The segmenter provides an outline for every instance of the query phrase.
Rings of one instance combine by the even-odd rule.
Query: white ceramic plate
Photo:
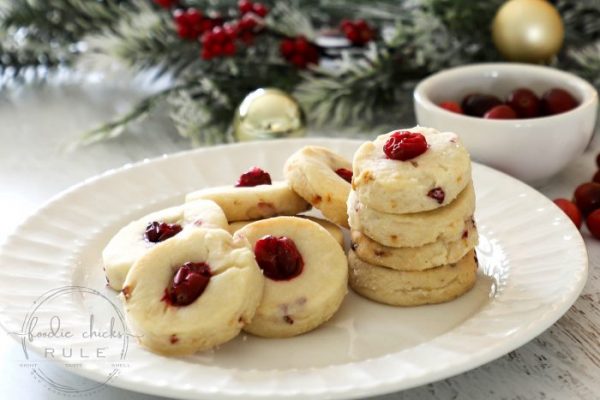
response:
[[[564,314],[580,293],[587,277],[587,255],[581,236],[564,214],[546,198],[525,184],[489,168],[475,164],[473,170],[478,203],[476,217],[481,237],[478,249],[480,267],[477,285],[466,295],[448,304],[407,308],[396,308],[377,304],[350,293],[334,318],[321,328],[300,337],[281,340],[267,340],[244,335],[212,352],[184,358],[166,358],[148,352],[130,340],[123,366],[109,384],[132,390],[179,398],[241,399],[256,398],[354,398],[401,390],[452,376],[484,364],[522,345],[542,332]],[[319,144],[350,157],[361,142],[347,140],[301,139],[252,143],[195,150],[129,165],[86,181],[55,197],[21,225],[0,251],[0,293],[1,325],[10,332],[21,331],[34,301],[43,293],[57,288],[75,285],[94,289],[121,307],[116,294],[106,287],[101,266],[100,253],[109,238],[124,224],[151,211],[181,202],[186,192],[203,187],[233,183],[241,172],[254,165],[262,167],[281,179],[284,160],[303,145]],[[87,324],[85,316],[96,306],[95,297],[79,293],[60,301],[45,303],[46,313],[61,314],[65,324]],[[94,362],[83,362],[74,372],[100,382],[107,380],[106,369]],[[24,347],[42,353],[49,339],[36,338]],[[74,346],[73,339],[54,339],[52,345]],[[93,347],[97,342],[80,340],[74,343],[83,348]]]

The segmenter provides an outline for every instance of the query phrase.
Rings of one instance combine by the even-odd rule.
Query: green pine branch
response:
[[[583,78],[589,81],[599,89],[600,89],[600,41],[595,42],[597,43],[590,44],[579,49],[571,50],[568,54],[569,58],[572,63],[572,70]]]
[[[138,71],[153,70],[158,77],[168,73],[175,77],[188,68],[195,67],[200,62],[199,58],[200,48],[197,42],[182,40],[176,34],[173,23],[169,14],[164,12],[157,12],[148,6],[139,7],[137,17],[130,21],[123,21],[115,26],[110,30],[88,37],[91,52],[105,54]]]
[[[2,25],[4,29],[16,28],[25,28],[33,35],[39,38],[66,43],[76,42],[81,39],[84,35],[102,30],[113,25],[124,16],[129,16],[138,9],[135,0],[99,0],[95,1],[83,0],[12,0],[9,6],[4,10],[2,18]]]

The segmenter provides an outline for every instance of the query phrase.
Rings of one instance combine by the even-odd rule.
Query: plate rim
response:
[[[375,387],[359,386],[346,387],[338,391],[283,393],[273,393],[268,396],[251,393],[238,393],[230,392],[222,393],[191,391],[181,391],[176,393],[179,398],[196,398],[200,396],[209,396],[213,398],[271,398],[275,396],[285,398],[325,397],[330,398],[354,398],[366,395],[371,396],[410,388],[454,376],[492,361],[521,346],[536,337],[555,323],[559,318],[563,316],[577,299],[587,281],[588,269],[588,260],[587,249],[579,231],[573,225],[569,227],[577,245],[583,268],[579,277],[566,299],[560,303],[560,307],[552,313],[547,313],[543,319],[537,321],[533,328],[529,328],[519,336],[510,340],[503,340],[489,351],[480,351],[471,355],[468,361],[453,367],[451,372],[446,367],[433,373],[425,373],[412,380],[410,385],[405,385],[403,380],[378,381]],[[24,219],[0,243],[0,259],[2,259],[12,240],[41,213],[70,194],[97,182],[133,168],[143,168],[144,165],[158,163],[162,160],[175,159],[209,151],[222,151],[227,148],[288,143],[302,145],[344,142],[354,145],[365,142],[364,140],[356,139],[317,137],[285,139],[219,145],[185,150],[152,158],[147,158],[102,172],[69,187],[52,196]],[[167,386],[151,385],[146,380],[144,386],[140,386],[141,381],[134,379],[127,380],[118,378],[112,381],[108,385],[138,392],[156,395],[172,396],[171,388]],[[490,173],[497,174],[510,181],[511,185],[518,185],[540,196],[549,204],[553,204],[549,199],[534,188],[511,176],[487,166],[473,162],[476,168],[481,168]],[[90,379],[99,380],[93,371],[84,367],[70,372]],[[373,359],[355,361],[349,364],[361,364],[369,362]],[[0,325],[6,331],[4,314],[0,319]],[[396,353],[392,353],[380,357],[391,357]],[[315,368],[318,369],[329,368],[337,365]],[[35,352],[40,351],[35,347],[30,347]],[[563,220],[569,220],[563,214]],[[425,342],[416,347],[429,343]]]

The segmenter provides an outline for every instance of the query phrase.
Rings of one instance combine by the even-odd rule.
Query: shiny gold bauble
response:
[[[234,135],[237,141],[259,140],[279,138],[300,137],[305,136],[306,120],[305,115],[297,101],[288,94],[280,90],[271,88],[260,88],[247,95],[236,111],[233,123]]]
[[[510,0],[500,7],[494,19],[492,27],[493,40],[496,47],[505,58],[512,61],[531,62],[544,62],[556,55],[562,46],[564,38],[564,29],[563,22],[556,8],[546,0]]]

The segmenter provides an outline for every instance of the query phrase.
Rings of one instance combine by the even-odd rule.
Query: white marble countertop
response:
[[[127,86],[116,87],[98,83],[87,82],[83,84],[66,84],[24,88],[0,93],[0,240],[14,229],[16,225],[51,196],[84,179],[123,164],[189,148],[188,142],[178,137],[171,126],[159,118],[141,125],[135,134],[68,153],[61,152],[61,148],[84,130],[92,127],[127,107],[141,93]],[[495,361],[474,370],[443,381],[399,393],[379,397],[380,400],[403,399],[524,399],[598,399],[600,391],[600,272],[600,241],[594,240],[584,229],[583,233],[590,256],[590,271],[587,285],[575,305],[552,327],[526,345]],[[33,380],[28,369],[18,366],[24,355],[16,342],[0,330],[0,397],[7,399],[63,399],[64,395],[53,393]],[[576,184],[591,178],[595,170],[594,157],[600,147],[597,134],[590,150],[540,190],[549,197],[570,197]],[[108,387],[86,398],[94,400],[121,399],[151,400],[158,398]],[[83,379],[71,375],[68,379]]]

